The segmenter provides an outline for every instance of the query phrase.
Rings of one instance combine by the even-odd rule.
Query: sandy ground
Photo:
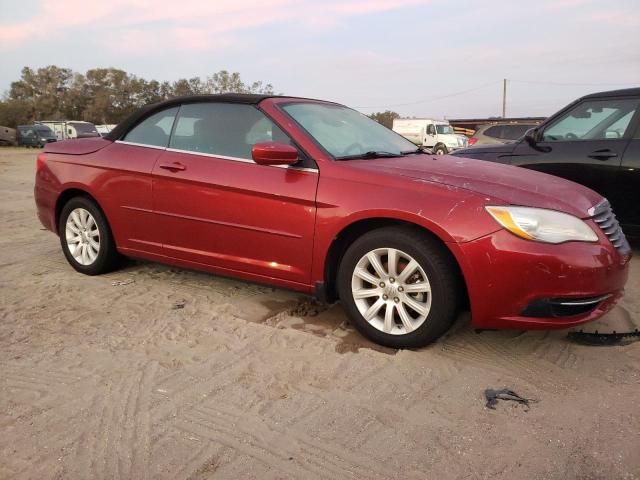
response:
[[[32,196],[35,151],[4,148],[0,152],[0,478],[67,479],[269,479],[273,478],[454,479],[640,479],[640,342],[614,347],[587,347],[569,343],[564,332],[473,332],[465,314],[442,341],[420,351],[389,351],[367,343],[349,327],[339,306],[324,307],[299,294],[149,263],[131,262],[123,270],[101,277],[83,277],[66,264],[56,237],[38,224]],[[640,263],[636,257],[625,300],[609,315],[640,324]],[[510,402],[500,402],[495,411],[484,407],[483,390],[489,387],[508,387],[539,401],[529,408]]]

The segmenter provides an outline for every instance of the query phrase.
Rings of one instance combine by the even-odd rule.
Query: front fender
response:
[[[350,226],[364,220],[393,220],[419,226],[434,235],[446,244],[456,244],[470,241],[501,229],[484,209],[486,203],[497,200],[477,194],[468,190],[433,183],[402,182],[400,188],[391,182],[387,185],[373,184],[366,182],[355,182],[351,179],[321,177],[318,189],[316,228],[313,257],[312,277],[313,283],[324,281],[325,269],[328,255],[335,239]]]

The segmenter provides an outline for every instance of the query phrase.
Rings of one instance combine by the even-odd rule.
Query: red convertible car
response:
[[[93,276],[116,268],[120,256],[130,256],[218,273],[313,294],[326,301],[340,300],[352,323],[366,336],[381,344],[398,348],[418,347],[433,341],[449,328],[461,308],[469,308],[475,328],[562,328],[595,319],[611,308],[624,290],[631,250],[606,199],[585,187],[538,172],[475,160],[426,154],[410,142],[352,109],[330,102],[288,97],[229,94],[178,98],[145,107],[120,124],[107,137],[52,143],[38,156],[35,191],[38,214],[43,225],[59,235],[62,249],[73,269]]]

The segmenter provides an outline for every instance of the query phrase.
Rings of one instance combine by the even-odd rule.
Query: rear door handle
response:
[[[588,155],[589,158],[591,158],[599,160],[603,160],[603,161],[608,159],[618,157],[617,153],[614,152],[608,149],[600,149],[602,150],[597,150]]]
[[[175,163],[167,164],[160,164],[159,167],[160,168],[171,171],[173,172],[186,170],[186,166],[178,162],[173,162]]]

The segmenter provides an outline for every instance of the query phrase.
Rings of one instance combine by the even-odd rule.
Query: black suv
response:
[[[571,180],[589,187],[609,199],[626,233],[637,238],[640,234],[640,87],[588,95],[580,98],[546,120],[514,143],[480,146],[457,150],[452,155],[504,163],[541,171]]]

